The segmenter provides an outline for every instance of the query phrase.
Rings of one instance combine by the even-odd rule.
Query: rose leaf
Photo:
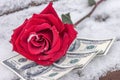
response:
[[[70,16],[70,13],[66,13],[68,14],[63,14],[61,15],[62,19],[63,22],[66,23],[73,24]]]
[[[92,6],[96,4],[95,0],[88,0],[89,7],[90,6]]]

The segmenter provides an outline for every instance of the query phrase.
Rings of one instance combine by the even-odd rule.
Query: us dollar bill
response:
[[[83,69],[97,54],[102,55],[106,55],[107,52],[110,48],[114,40],[114,39],[99,40],[83,39],[77,38],[74,42],[70,47],[69,50],[68,50],[66,55],[62,58],[54,63],[53,65],[49,66],[45,66],[39,65],[34,62],[27,59],[21,55],[17,55],[7,59],[3,61],[2,62],[3,65],[7,67],[15,73],[20,77],[19,80],[57,80],[74,69],[77,68]]]
[[[79,67],[83,69],[96,55],[106,55],[108,51],[113,43],[115,39],[116,38],[102,40],[98,40],[86,39],[77,38],[72,44],[67,52],[66,56],[65,56],[61,59],[53,64],[56,66],[62,68],[77,67],[75,68]]]
[[[72,44],[69,49],[68,52],[69,53],[79,53],[77,52],[82,53],[87,53],[95,51],[99,51],[98,55],[106,55],[112,45],[115,40],[115,38],[101,40],[87,39],[77,38]]]
[[[58,61],[53,64],[55,66],[61,68],[71,68],[69,67],[79,68],[83,69],[95,56],[100,52],[98,51],[92,51],[94,52],[82,53],[77,52],[79,53],[67,53],[66,56],[65,56]]]
[[[15,73],[20,77],[19,80],[58,80],[60,78],[64,75],[71,71],[73,68],[74,67],[70,68],[64,68],[66,69],[56,67],[53,65],[49,66],[45,66],[39,65],[32,61],[31,61],[20,55],[15,55],[17,56],[14,56],[10,58],[3,61],[2,60],[2,64],[11,70]]]

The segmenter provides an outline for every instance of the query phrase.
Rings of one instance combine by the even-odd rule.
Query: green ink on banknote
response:
[[[88,49],[92,49],[96,47],[93,45],[88,46],[86,48]]]
[[[52,77],[57,75],[59,73],[53,73],[49,74],[49,77]]]
[[[69,62],[72,64],[73,64],[79,61],[79,59],[74,59]]]

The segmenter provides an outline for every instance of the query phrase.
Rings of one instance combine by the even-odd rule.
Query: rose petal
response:
[[[56,50],[59,50],[57,49],[59,48],[55,47],[53,48],[47,52],[43,53],[47,55],[39,55],[39,59],[43,60],[47,60],[51,58],[56,54]],[[60,46],[60,40],[58,40],[58,44],[56,45]]]
[[[53,34],[51,30],[49,29],[44,29],[46,30],[42,30],[37,34],[40,35],[41,35],[49,40],[50,43],[52,43],[53,39]]]
[[[51,46],[51,50],[50,50],[44,54],[48,54],[53,53],[59,50],[60,48],[61,42],[60,38],[59,33],[56,29],[54,25],[51,29],[53,33],[53,41]]]
[[[52,27],[47,23],[43,23],[43,24],[35,26],[35,27],[34,31],[37,32],[39,32],[43,30],[50,29]]]
[[[41,47],[38,47],[34,46],[34,45],[36,41],[31,43],[31,40],[28,44],[28,49],[30,52],[30,53],[34,55],[41,54],[48,50],[50,45],[48,40],[44,38],[44,40],[43,40],[41,45],[39,46]],[[32,45],[32,43],[33,43],[33,44]]]
[[[17,50],[17,52],[26,57],[27,59],[34,60],[36,59],[36,56],[32,55],[28,52],[27,48],[23,48],[20,43],[19,38],[18,41],[17,39],[15,43]],[[24,45],[24,44],[23,43],[23,45]]]
[[[34,25],[30,27],[29,28],[24,30],[22,34],[24,34],[20,36],[21,44],[25,44],[21,46],[25,48],[27,48],[28,44],[27,46],[29,35],[30,37],[31,33],[37,33],[33,31],[37,30],[36,29],[36,26],[38,30],[38,27],[41,27],[41,30],[47,28],[51,27],[50,26],[46,26],[38,25]],[[27,24],[26,26],[28,26]],[[43,25],[44,25],[44,24],[43,23]],[[46,25],[47,25],[47,24],[46,23]],[[44,28],[43,29],[43,27],[44,27]]]
[[[67,50],[69,46],[68,47],[69,43],[69,36],[65,33],[63,37],[61,46],[60,50],[56,52],[56,54],[49,60],[52,61],[57,61],[58,60],[65,55]]]
[[[47,23],[48,21],[50,25],[51,23],[51,26],[55,26],[58,31],[61,32],[64,30],[64,24],[59,21],[53,14],[41,14],[37,17],[39,18],[47,20]]]
[[[53,45],[49,51],[45,52],[46,55],[39,55],[39,58],[42,60],[46,60],[51,58],[56,54],[56,50],[57,52],[61,47],[61,42],[62,44],[61,39],[61,38],[58,33],[54,25],[51,29],[53,33],[53,44],[51,45]]]
[[[36,55],[41,53],[42,51],[43,53],[44,47],[45,46],[37,47],[33,46],[31,43],[28,43],[28,49],[30,53],[31,54]]]
[[[53,5],[51,1],[49,4],[40,14],[54,14],[55,17],[59,17],[58,16],[56,12],[52,6]]]
[[[41,65],[45,66],[49,66],[54,63],[52,62],[54,61],[44,60],[37,60],[34,62],[36,62]]]
[[[16,40],[20,34],[26,24],[28,20],[26,19],[23,24],[14,30],[14,34],[11,36],[11,40],[10,41],[13,45],[13,50],[16,50],[16,48],[15,44]]]
[[[20,38],[21,40],[21,42],[20,43],[25,45],[22,45],[22,47],[27,48],[28,46],[28,39],[30,34],[31,36],[31,33],[37,33],[32,31],[36,31],[36,29],[42,30],[47,29],[51,28],[50,27],[47,23],[45,23],[41,25],[36,25],[38,26],[35,25],[30,27],[30,28],[23,32],[23,36],[22,34]],[[33,52],[32,50],[31,52]],[[37,52],[36,54],[38,54]],[[40,29],[40,27],[41,27],[41,28]],[[39,49],[39,51],[40,51],[40,50]]]
[[[21,39],[20,38],[23,34],[24,32],[26,24],[27,24],[28,20],[26,20],[23,25],[20,26],[19,28],[17,28],[16,30],[14,30],[14,33],[12,39],[13,41],[11,41],[13,45],[13,47],[15,47],[14,49],[15,49],[15,51],[16,51],[27,58],[33,60],[33,59],[36,59],[34,58],[35,56],[30,55],[28,51],[27,48],[22,47],[22,45],[24,45],[24,43],[22,43],[22,45],[21,45]],[[20,28],[22,28],[20,29]],[[17,39],[15,40],[15,39]],[[16,37],[16,38],[15,38]],[[32,57],[31,56],[32,56]]]
[[[69,43],[70,45],[75,38],[76,38],[77,32],[75,30],[73,25],[71,24],[64,24],[65,28],[66,29],[62,32],[66,32],[68,34],[69,38]]]
[[[61,25],[62,23],[62,22],[59,18],[56,12],[52,6],[52,2],[50,3],[49,4],[40,14],[52,14],[57,18]]]
[[[44,23],[49,23],[49,21],[43,18],[39,18],[39,15],[37,14],[32,14],[34,15],[30,18],[28,23],[27,24],[26,30],[27,29],[28,29],[32,26],[36,25],[40,25]]]
[[[35,41],[35,37],[32,37],[30,41],[29,41],[33,46],[38,47],[44,46],[44,42],[42,40],[41,42]]]

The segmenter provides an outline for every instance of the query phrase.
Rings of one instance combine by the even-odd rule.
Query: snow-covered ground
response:
[[[88,18],[82,22],[77,26],[78,36],[78,37],[87,38],[99,39],[116,37],[119,38],[120,38],[120,0],[106,0],[106,1],[99,5],[95,11],[90,18]],[[115,42],[110,50],[106,56],[99,56],[95,57],[79,75],[79,69],[77,70],[75,70],[61,78],[60,80],[99,80],[99,77],[104,75],[108,72],[106,71],[120,70],[120,47],[119,49],[120,43],[120,39],[119,40]],[[9,42],[12,32],[12,30],[22,24],[25,19],[30,17],[33,13],[39,13],[46,5],[47,4],[43,4],[43,5],[31,7],[30,8],[7,15],[1,16],[0,19],[0,61],[17,54],[13,52],[12,51],[12,46]],[[73,22],[75,22],[83,16],[87,14],[92,8],[87,5],[87,0],[60,0],[55,2],[54,3],[54,7],[57,11],[59,15],[59,16],[63,13],[65,13],[70,12],[72,17]],[[12,72],[11,71],[0,64],[0,80],[17,80],[17,76]],[[11,5],[15,3],[11,0]],[[8,4],[7,3],[1,4],[0,2],[0,5]],[[20,0],[23,1],[25,0]]]
[[[19,10],[27,8],[33,6],[37,5],[48,2],[53,1],[51,0],[0,0],[0,16],[6,14],[16,11],[20,11]],[[52,0],[54,1],[56,0]]]

